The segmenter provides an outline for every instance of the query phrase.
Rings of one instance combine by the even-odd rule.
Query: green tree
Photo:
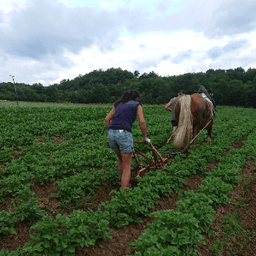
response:
[[[233,80],[229,82],[228,86],[228,90],[229,94],[228,95],[228,99],[229,99],[226,104],[231,105],[239,106],[243,106],[244,104],[243,100],[241,96],[244,88],[243,82],[239,80]]]
[[[90,103],[108,103],[110,100],[110,95],[108,90],[107,87],[101,84],[96,84],[89,90],[88,94],[89,96],[88,98],[90,99]]]
[[[214,94],[214,98],[216,102],[216,104],[223,105],[224,105],[230,102],[230,95],[229,86],[230,78],[226,76],[223,77],[219,79],[215,79],[209,83],[212,88],[214,88],[213,92]]]
[[[135,78],[138,78],[140,74],[138,70],[135,70],[133,74]]]

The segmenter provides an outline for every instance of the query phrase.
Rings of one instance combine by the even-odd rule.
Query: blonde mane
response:
[[[180,104],[180,107],[179,124],[177,129],[174,134],[175,135],[174,139],[173,144],[179,148],[184,148],[191,140],[193,136],[193,117],[191,111],[191,96],[189,95],[185,95],[179,100]]]

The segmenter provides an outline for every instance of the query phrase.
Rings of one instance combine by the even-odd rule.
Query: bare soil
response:
[[[242,169],[242,172],[244,176],[242,181],[237,185],[229,195],[229,196],[235,203],[234,205],[230,204],[223,205],[216,210],[215,220],[211,227],[214,231],[215,236],[210,236],[206,235],[206,241],[207,245],[198,244],[200,255],[231,255],[231,252],[237,251],[238,253],[234,254],[241,256],[256,255],[256,160],[244,165]],[[223,223],[223,217],[228,215],[235,215],[240,216],[240,225],[243,230],[251,234],[252,234],[252,238],[250,238],[247,245],[243,244],[242,247],[239,241],[240,234],[239,233],[231,237],[229,245],[230,249],[224,248],[223,249],[220,254],[212,254],[210,249],[211,249],[215,241],[219,238],[219,239],[224,238],[222,221]],[[250,180],[250,175],[253,176],[253,180],[251,183],[247,184]],[[241,248],[241,252],[238,252]]]
[[[207,245],[198,244],[199,255],[231,255],[230,252],[239,249],[243,250],[236,255],[246,256],[256,255],[256,243],[255,236],[250,238],[247,244],[240,245],[239,235],[232,237],[229,249],[224,248],[219,254],[213,254],[211,249],[217,239],[223,237],[223,217],[229,214],[236,214],[240,216],[240,225],[245,231],[251,234],[256,231],[256,159],[242,167],[243,179],[228,196],[235,201],[235,205],[229,204],[221,205],[216,211],[214,224],[210,225],[214,232],[215,236],[209,236],[205,234]],[[97,245],[82,248],[77,246],[76,251],[76,255],[122,256],[126,254],[135,254],[134,249],[128,249],[127,244],[139,238],[145,228],[147,228],[147,223],[152,222],[153,217],[148,217],[143,219],[143,223],[136,223],[117,229],[111,228],[109,231],[113,237],[112,239],[97,241],[105,247],[100,249]],[[59,212],[63,214],[69,214],[73,210],[60,211],[60,201],[56,198],[52,197],[59,189],[57,184],[53,181],[45,185],[34,184],[31,188],[39,202],[41,208],[45,210],[54,218]],[[24,221],[16,225],[15,229],[18,234],[0,237],[0,249],[5,248],[11,251],[17,250],[19,246],[22,248],[24,244],[32,240],[29,234],[29,229],[30,225]],[[150,212],[176,208],[176,203],[180,198],[178,194],[174,192],[167,197],[162,197],[159,202]],[[93,198],[92,202],[95,208],[103,201],[110,201],[113,195],[108,195],[111,190],[118,190],[119,186],[113,187],[101,186],[97,191]],[[187,178],[187,184],[182,187],[183,190],[193,190],[198,193],[198,188],[201,183],[202,176],[197,175]],[[6,197],[6,204],[0,204],[0,210],[8,210],[11,204],[12,196]],[[206,171],[211,171],[220,161],[207,164]],[[240,148],[243,144],[243,140],[235,144],[233,148]]]

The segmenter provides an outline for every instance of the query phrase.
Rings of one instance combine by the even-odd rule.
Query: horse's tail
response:
[[[180,110],[178,127],[174,134],[175,134],[174,140],[173,143],[174,145],[181,149],[185,147],[191,140],[193,136],[193,119],[191,111],[191,99],[190,95],[184,95],[180,100]]]

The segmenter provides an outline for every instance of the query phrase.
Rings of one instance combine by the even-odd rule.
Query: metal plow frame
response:
[[[170,160],[170,156],[168,154],[167,158],[163,158],[159,152],[156,149],[151,142],[149,144],[151,148],[152,154],[152,159],[151,159],[146,156],[136,148],[134,148],[135,152],[134,157],[136,162],[140,169],[136,177],[143,177],[146,172],[153,169],[156,170],[156,169],[161,170],[163,167],[171,164]],[[140,159],[140,155],[149,161],[149,164],[147,165],[142,165]],[[134,141],[134,143],[141,144],[147,144],[144,142],[140,142]]]
[[[136,177],[143,177],[146,172],[153,169],[156,170],[160,170],[165,166],[167,166],[171,164],[171,156],[179,154],[183,154],[189,147],[204,129],[209,125],[212,120],[212,118],[188,144],[185,148],[179,151],[173,152],[174,151],[165,152],[163,151],[163,153],[168,154],[167,158],[163,158],[159,152],[156,149],[151,142],[149,144],[151,148],[152,154],[152,159],[149,158],[142,153],[136,148],[134,148],[135,152],[134,156],[135,160],[140,169]],[[145,158],[149,161],[149,165],[142,165],[140,161],[139,156],[141,156]],[[168,140],[163,150],[164,150],[166,146],[170,141],[175,134],[174,132]],[[134,141],[134,143],[141,144],[145,144],[147,143],[143,142]]]

